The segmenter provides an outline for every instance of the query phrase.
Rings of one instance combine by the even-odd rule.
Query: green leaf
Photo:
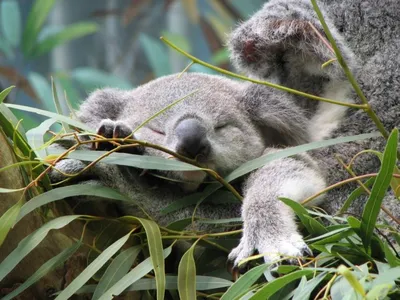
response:
[[[393,284],[383,284],[373,287],[367,294],[365,300],[388,299],[386,297],[391,289],[393,288]]]
[[[50,11],[54,4],[55,4],[56,0],[36,0],[28,15],[23,34],[22,41],[22,49],[24,53],[28,58],[31,53],[33,47],[34,47],[40,31],[41,31],[42,26],[46,19]]]
[[[313,273],[315,271],[311,269],[306,269],[308,270],[299,270],[284,276],[276,279],[273,281],[268,283],[255,293],[250,299],[253,300],[263,300],[267,299],[291,282],[302,277]]]
[[[53,119],[48,119],[43,122],[37,127],[30,130],[26,133],[27,138],[28,142],[31,147],[35,152],[36,156],[40,159],[44,159],[47,155],[47,151],[44,147],[44,137],[45,133],[49,130],[49,128],[57,121]]]
[[[297,288],[294,293],[292,300],[297,300],[310,299],[310,296],[312,292],[325,278],[327,274],[327,272],[322,272],[315,277],[306,282],[304,286],[300,289],[301,288]]]
[[[148,273],[153,269],[152,257],[149,257],[139,264],[115,284],[102,295],[99,300],[107,300],[111,299],[115,296],[119,295],[123,292],[131,285],[137,281]],[[162,255],[163,259],[164,259],[170,255],[172,249],[172,245],[162,251]],[[158,288],[158,282],[157,284],[157,290]]]
[[[196,299],[196,266],[193,255],[194,250],[197,243],[194,243],[185,253],[182,257],[179,264],[178,269],[178,289],[179,295],[181,300],[187,300]]]
[[[161,157],[131,154],[114,152],[101,160],[102,163],[127,166],[151,170],[166,170],[185,171],[189,171],[202,170],[199,167],[183,162],[176,160],[172,160]],[[108,152],[104,151],[76,150],[68,155],[68,158],[73,158],[78,159],[84,161],[94,161]],[[48,149],[49,153],[58,155],[62,153],[62,151],[55,149]]]
[[[248,291],[248,290],[259,278],[264,272],[267,269],[268,265],[261,265],[254,268],[253,268],[247,272],[242,276],[224,293],[220,299],[221,300],[228,300],[235,299],[239,297]]]
[[[75,80],[84,87],[87,91],[91,91],[98,88],[107,87],[113,87],[128,90],[133,88],[132,84],[128,81],[113,74],[109,73],[93,68],[85,67],[81,67],[83,68],[78,68],[74,69],[71,73],[71,78]]]
[[[0,52],[2,52],[8,60],[10,60],[14,59],[15,55],[15,54],[12,49],[7,40],[3,39],[0,39]]]
[[[221,278],[208,276],[196,276],[196,290],[204,291],[217,289],[224,288],[231,286],[232,282]],[[156,290],[156,280],[152,278],[143,278],[137,280],[132,284],[125,289],[125,292],[130,291],[152,290]],[[177,290],[178,280],[178,276],[166,276],[166,290]],[[96,290],[96,285],[86,285],[77,291],[76,294],[92,293]],[[148,261],[148,265],[151,265],[150,261]]]
[[[265,155],[245,163],[228,175],[225,180],[229,182],[254,170],[257,169],[274,160],[291,156],[308,151],[342,143],[367,139],[382,136],[377,131],[372,133],[350,136],[337,138],[328,140],[324,140],[310,143],[298,146],[287,148],[283,150],[270,154]]]
[[[72,256],[81,246],[81,242],[77,242],[68,248],[64,249],[63,251],[46,262],[33,274],[14,290],[3,298],[1,300],[9,300],[13,299],[18,295],[38,281],[44,276],[62,264]]]
[[[74,220],[82,216],[80,215],[71,215],[57,218],[50,221],[29,235],[19,242],[18,246],[1,262],[0,267],[0,281],[5,278],[8,273],[13,270],[15,266],[39,244],[47,235],[50,230],[55,229],[59,229],[67,225]]]
[[[353,201],[363,194],[366,193],[363,187],[361,186],[360,186],[351,193],[341,208],[337,213],[337,215],[345,213],[350,206]],[[364,181],[364,186],[368,188],[370,186],[375,182],[375,177],[371,177],[373,178],[369,178],[365,183]]]
[[[128,198],[114,190],[110,188],[103,186],[98,185],[94,186],[92,185],[76,184],[51,190],[36,196],[23,205],[15,222],[16,223],[29,213],[38,208],[49,203],[59,200],[62,200],[68,197],[79,196],[95,196],[107,199],[111,199],[115,200],[131,202]]]
[[[0,103],[3,103],[4,100],[12,90],[14,87],[15,89],[15,86],[11,86],[1,91],[0,96]]]
[[[363,211],[360,232],[362,236],[363,244],[367,250],[370,246],[373,232],[383,199],[390,184],[396,161],[398,137],[398,129],[394,129],[390,135],[384,151],[382,163],[369,197]]]
[[[171,73],[171,68],[170,68],[168,52],[166,48],[160,41],[150,37],[147,35],[142,33],[139,37],[139,41],[143,48],[148,61],[151,66],[154,73],[156,77],[160,77]]]
[[[5,212],[0,218],[0,246],[2,245],[15,221],[19,213],[24,200],[22,197],[21,199]]]
[[[86,125],[78,121],[59,114],[35,108],[21,105],[11,104],[4,104],[9,108],[11,108],[29,112],[49,117],[59,121],[61,121],[73,126],[80,128],[89,132],[90,132],[94,131]]]
[[[141,246],[135,246],[127,249],[121,252],[112,262],[108,267],[98,284],[96,288],[92,297],[92,300],[95,300],[100,298],[102,294],[106,291],[123,277],[127,274],[134,262],[141,249]]]
[[[229,51],[225,48],[223,48],[215,52],[211,58],[211,63],[214,65],[218,65],[226,63],[229,63]]]
[[[66,28],[59,32],[49,36],[43,40],[34,47],[32,51],[32,56],[39,56],[44,54],[50,51],[54,48],[71,40],[79,38],[93,33],[97,31],[98,27],[96,23],[92,22],[80,22],[67,26]]]
[[[375,278],[373,282],[374,286],[380,285],[381,284],[390,283],[395,280],[398,280],[400,277],[400,267],[396,267],[388,270],[386,270],[381,274],[379,274],[379,276]]]
[[[326,228],[320,223],[316,220],[311,217],[306,209],[299,203],[290,199],[284,198],[279,198],[280,202],[281,201],[293,209],[293,210],[300,219],[302,223],[307,229],[311,234],[320,235],[324,234],[328,232]]]
[[[53,78],[51,78],[52,93],[52,97],[56,110],[56,112],[60,115],[64,115],[63,112],[60,101],[59,100],[57,91],[55,83]],[[64,122],[62,122],[62,126],[65,133],[72,132],[72,131],[68,125]]]
[[[387,242],[385,242],[383,243],[384,247],[384,251],[385,255],[387,261],[391,267],[395,267],[400,266],[400,261],[393,252],[393,251],[389,246]]]
[[[63,299],[68,299],[81,287],[106,263],[107,263],[110,258],[126,243],[130,236],[132,231],[119,239],[106,249],[87,267],[58,295],[56,299],[60,300]]]
[[[21,18],[19,6],[17,0],[3,0],[0,4],[0,13],[1,11],[0,19],[3,35],[7,39],[11,46],[16,47],[19,45],[21,37]]]
[[[365,297],[365,291],[363,287],[354,274],[346,266],[342,265],[338,267],[338,273],[344,276],[353,289],[363,297]]]
[[[147,240],[151,259],[153,266],[156,280],[157,284],[157,299],[160,300],[164,299],[165,289],[165,268],[163,254],[162,242],[160,229],[158,225],[154,222],[149,220],[128,216],[119,219],[131,223],[132,221],[141,223],[146,233]]]
[[[54,108],[52,102],[52,92],[51,87],[47,79],[42,75],[38,73],[34,72],[29,72],[28,76],[27,74],[27,79],[31,85],[35,92],[37,96],[42,102],[44,108],[49,111],[54,111]]]

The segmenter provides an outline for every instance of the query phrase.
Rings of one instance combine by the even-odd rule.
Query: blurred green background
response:
[[[182,71],[190,61],[162,43],[158,37],[164,36],[183,49],[203,60],[224,68],[230,68],[228,55],[224,47],[226,35],[238,21],[245,19],[262,5],[262,0],[93,0],[0,0],[0,90],[11,85],[18,87],[7,97],[6,102],[26,105],[48,110],[55,111],[51,87],[51,77],[56,84],[59,100],[67,97],[71,106],[76,108],[92,89],[108,86],[129,89],[161,76]],[[27,129],[37,126],[41,120],[37,115],[25,114],[19,111],[14,111],[18,118],[23,119],[22,125]],[[195,64],[189,71],[205,72],[209,73],[213,71]],[[69,111],[67,107],[61,107],[65,114]]]

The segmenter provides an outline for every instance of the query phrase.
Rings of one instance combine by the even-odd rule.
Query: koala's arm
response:
[[[264,259],[268,263],[274,262],[282,256],[289,256],[289,260],[311,253],[298,231],[291,208],[279,201],[278,197],[284,197],[296,201],[300,201],[314,194],[325,187],[325,182],[320,173],[317,166],[313,163],[309,156],[303,154],[292,157],[275,160],[256,171],[249,177],[245,184],[244,200],[242,208],[243,234],[239,245],[230,253],[229,258],[234,261],[235,265],[252,254],[255,250],[264,255]],[[270,147],[264,154],[269,154],[279,150]]]

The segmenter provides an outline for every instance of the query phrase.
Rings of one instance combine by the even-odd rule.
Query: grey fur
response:
[[[151,122],[135,134],[138,138],[178,151],[182,141],[180,132],[202,127],[192,134],[202,141],[207,140],[211,148],[197,157],[199,161],[224,176],[243,163],[264,154],[280,150],[276,147],[292,146],[314,140],[374,131],[375,127],[364,112],[313,101],[263,86],[230,80],[223,77],[200,74],[184,74],[180,79],[175,75],[160,78],[131,91],[108,89],[96,91],[83,103],[78,113],[78,118],[96,130],[100,128],[114,133],[118,124],[123,128],[135,128],[146,119],[172,102],[194,91],[198,91]],[[322,29],[308,0],[270,0],[262,9],[241,25],[230,35],[229,45],[235,65],[250,76],[274,81],[293,88],[343,101],[357,102],[337,61],[322,69],[321,65],[334,56],[310,26],[309,21],[323,35]],[[244,231],[240,244],[228,256],[237,264],[256,250],[263,253],[266,261],[273,261],[281,255],[300,256],[309,251],[298,232],[291,210],[278,201],[276,197],[287,197],[299,201],[315,193],[326,185],[349,177],[333,156],[337,154],[348,159],[364,148],[383,149],[383,138],[334,146],[295,157],[276,160],[251,174],[245,181],[242,214],[244,222]],[[399,124],[400,108],[398,93],[400,89],[400,63],[398,54],[400,25],[398,14],[400,5],[398,1],[325,0],[324,12],[333,34],[348,63],[359,79],[368,98],[389,131]],[[192,216],[193,207],[162,216],[160,210],[176,200],[196,190],[205,178],[201,172],[164,172],[164,176],[192,181],[187,184],[173,184],[147,176],[140,176],[141,170],[107,165],[99,163],[85,176],[94,177],[103,184],[117,189],[131,198],[138,206],[133,205],[125,211],[143,217],[140,206],[162,225]],[[197,216],[216,219],[233,217],[239,214],[240,205],[214,205],[204,202],[197,212]],[[337,211],[353,187],[346,186],[328,194],[324,206],[329,212]],[[356,163],[359,173],[377,172],[379,161],[369,156],[361,156]],[[66,173],[81,169],[85,164],[75,160],[65,160],[56,165]],[[147,147],[142,154],[169,157],[164,153]],[[398,205],[388,199],[388,205],[395,214],[400,215]],[[363,203],[358,203],[352,212],[359,213]],[[62,177],[54,171],[52,177],[56,182]],[[192,125],[198,121],[202,126]]]

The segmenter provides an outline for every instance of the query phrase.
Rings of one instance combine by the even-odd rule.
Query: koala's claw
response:
[[[132,128],[123,121],[113,121],[109,119],[102,120],[98,129],[97,134],[102,136],[106,138],[125,138],[131,136],[131,138],[135,138],[132,133]],[[97,142],[92,146],[96,150],[104,150],[108,151],[116,147],[111,143],[101,142]],[[124,152],[135,154],[139,154],[143,153],[143,147],[139,146],[128,148],[124,149]]]
[[[313,256],[312,252],[308,246],[304,242],[302,238],[299,234],[296,233],[286,238],[282,237],[273,240],[263,241],[254,247],[248,246],[251,244],[246,240],[246,236],[243,236],[239,245],[231,251],[228,257],[228,260],[233,261],[234,266],[237,267],[241,261],[247,258],[253,254],[255,250],[264,255],[264,261],[267,263],[278,263],[284,257],[289,257],[286,262],[293,265],[298,264],[296,257]]]

